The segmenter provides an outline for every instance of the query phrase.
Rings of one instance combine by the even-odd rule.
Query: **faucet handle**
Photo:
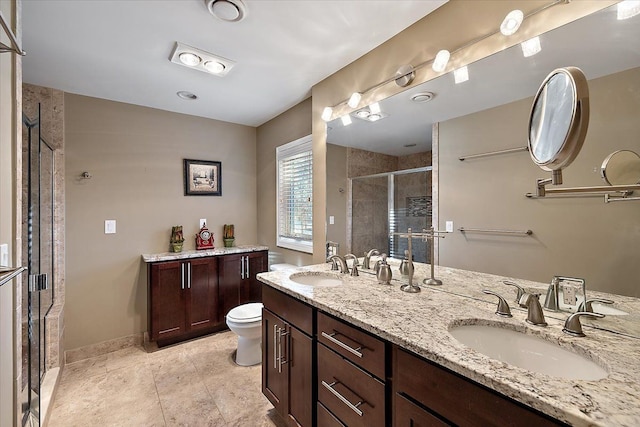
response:
[[[515,287],[517,291],[516,299],[516,303],[519,303],[520,299],[521,299],[525,292],[524,288],[523,288],[519,285],[511,281],[506,280],[502,282],[506,285]]]
[[[604,304],[612,304],[615,302],[612,300],[601,298],[590,298],[585,301],[581,302],[577,310],[579,312],[588,312],[593,313],[592,302],[596,302]]]
[[[486,294],[493,295],[498,297],[498,305],[495,313],[500,316],[505,317],[512,317],[511,311],[509,306],[507,302],[502,296],[497,293],[487,289],[485,289],[482,291]]]
[[[528,309],[527,317],[526,322],[536,326],[546,326],[548,325],[545,319],[543,311],[540,303],[539,298],[541,294],[537,293],[534,294],[526,293],[520,298],[519,304],[520,306]]]
[[[604,315],[597,313],[590,312],[584,311],[578,311],[578,312],[571,314],[566,320],[563,328],[563,332],[573,336],[584,337],[585,335],[582,329],[582,326],[579,319],[582,316],[587,316],[599,318],[605,317]]]

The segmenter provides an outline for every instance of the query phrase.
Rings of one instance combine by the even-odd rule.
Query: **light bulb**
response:
[[[208,71],[215,74],[218,74],[224,71],[226,67],[223,63],[216,61],[208,61],[204,63],[204,68]]]
[[[454,79],[456,84],[458,84],[469,80],[468,67],[466,66],[462,66],[464,67],[459,68],[454,71]]]
[[[640,1],[636,0],[625,0],[617,4],[617,19],[622,20],[627,19],[640,14]]]
[[[450,58],[450,52],[447,50],[440,50],[437,54],[434,60],[432,67],[433,70],[437,72],[441,72],[445,69]]]
[[[367,118],[370,114],[370,112],[368,110],[364,109],[362,110],[360,110],[355,113],[359,118]]]
[[[513,10],[507,14],[500,27],[500,30],[502,34],[507,36],[515,34],[519,28],[523,20],[524,16],[522,10]]]
[[[325,107],[322,113],[321,118],[326,122],[330,121],[333,113],[333,111],[332,107]]]
[[[372,114],[367,118],[372,122],[374,122],[379,120],[383,117],[381,115],[376,113],[377,114]]]
[[[522,52],[524,57],[529,57],[534,55],[541,51],[541,47],[540,40],[538,36],[521,43]]]
[[[179,55],[179,57],[180,61],[184,64],[188,66],[195,66],[199,64],[201,60],[199,56],[189,52],[184,52]]]
[[[357,92],[354,92],[351,96],[348,102],[348,106],[352,108],[356,108],[360,102],[361,98],[361,94]]]
[[[352,122],[351,118],[349,114],[347,114],[343,116],[342,115],[341,119],[343,126],[347,126],[351,124],[352,124]]]

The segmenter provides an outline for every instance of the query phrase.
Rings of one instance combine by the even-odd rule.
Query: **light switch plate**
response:
[[[330,215],[329,218],[329,223],[330,225],[334,225],[335,223],[335,217],[332,215]]]
[[[8,244],[0,244],[0,266],[9,266],[9,251]]]
[[[446,221],[446,232],[453,232],[454,230],[454,226],[453,221]]]
[[[116,232],[116,220],[105,220],[105,234],[115,234]]]
[[[200,219],[199,222],[200,225],[199,226],[200,229],[205,225],[207,221],[206,218],[204,219]]]

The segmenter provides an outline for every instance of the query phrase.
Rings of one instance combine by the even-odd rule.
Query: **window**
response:
[[[313,253],[313,226],[312,222],[313,210],[312,185],[312,136],[305,137],[276,148],[277,168],[277,246],[309,253]]]

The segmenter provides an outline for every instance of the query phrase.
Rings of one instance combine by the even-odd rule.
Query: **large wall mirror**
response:
[[[383,225],[370,208],[362,218],[351,216],[355,210],[373,207],[376,202],[388,208],[399,193],[388,194],[388,172],[430,166],[432,144],[437,145],[434,172],[418,179],[415,191],[428,186],[424,194],[403,194],[403,215],[428,215],[423,222],[444,230],[446,221],[453,221],[455,231],[439,242],[439,264],[447,266],[548,283],[554,275],[584,277],[589,289],[640,298],[640,266],[638,262],[640,201],[605,205],[601,196],[562,197],[551,200],[527,199],[524,194],[531,190],[539,171],[526,150],[529,115],[534,95],[545,77],[556,68],[570,66],[579,67],[588,78],[591,108],[590,126],[582,150],[572,165],[563,172],[566,185],[601,185],[600,168],[607,156],[618,150],[640,151],[640,53],[637,42],[640,38],[640,16],[618,21],[615,5],[539,36],[541,52],[525,58],[520,44],[468,65],[468,80],[456,84],[451,72],[379,102],[380,113],[368,111],[352,115],[351,125],[345,126],[339,118],[327,124],[327,238],[341,243],[340,253],[354,252],[361,257],[360,249],[353,246],[354,236],[365,228],[377,246],[388,240],[389,224]],[[459,232],[460,227],[514,230],[532,229],[534,233],[521,237]],[[362,190],[363,196],[350,193],[356,181],[363,181],[362,176],[372,179]],[[507,153],[493,156],[460,158],[499,150]],[[379,114],[372,122],[366,115]],[[357,206],[356,199],[368,199]]]

